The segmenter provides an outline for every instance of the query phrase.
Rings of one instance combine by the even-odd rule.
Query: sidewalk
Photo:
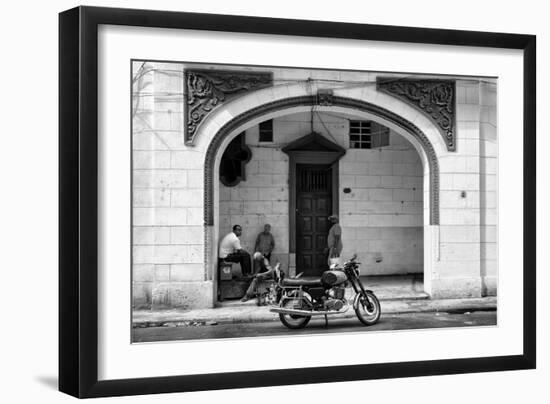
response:
[[[181,326],[207,325],[273,321],[278,320],[278,315],[269,311],[269,306],[256,306],[255,299],[245,303],[233,302],[222,307],[190,310],[164,310],[160,311],[142,310],[133,312],[133,328],[170,326],[174,327]],[[419,298],[387,299],[380,295],[382,316],[388,314],[422,312],[454,312],[493,311],[497,309],[497,297],[458,299],[450,299],[432,300]],[[342,318],[355,317],[355,313],[351,307],[346,313],[336,316]]]

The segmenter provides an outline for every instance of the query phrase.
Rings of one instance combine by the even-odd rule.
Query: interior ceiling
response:
[[[318,111],[314,110],[313,114],[314,116],[314,120],[315,130],[319,131],[321,134],[325,131],[319,128],[319,120],[322,120],[324,124],[330,123],[334,123],[334,119],[345,120],[364,120],[364,117],[352,113],[331,111]],[[310,112],[298,112],[296,113],[292,113],[280,116],[274,119],[282,119],[292,121],[295,119],[296,122],[309,122],[311,118]],[[392,131],[393,136],[398,136],[404,140],[408,143],[410,143],[407,139],[396,132]]]

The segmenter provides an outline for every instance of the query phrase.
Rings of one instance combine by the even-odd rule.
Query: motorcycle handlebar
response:
[[[350,264],[355,264],[359,265],[360,263],[356,261],[357,257],[357,254],[355,254],[349,259],[350,260],[346,262],[345,265]]]

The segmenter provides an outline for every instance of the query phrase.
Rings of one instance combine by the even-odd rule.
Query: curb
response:
[[[216,309],[210,309],[205,313],[196,313],[190,312],[178,314],[162,319],[137,319],[132,322],[132,328],[165,327],[208,326],[220,324],[233,324],[278,321],[280,317],[275,313],[271,313],[268,306],[253,307],[245,306],[227,310],[223,313],[216,313]],[[414,299],[408,300],[381,300],[382,315],[387,314],[400,314],[436,312],[463,313],[478,311],[497,311],[497,298],[476,298],[474,299],[423,300]],[[339,315],[330,315],[339,318],[355,318],[355,313],[351,307],[346,313]],[[149,317],[155,316],[150,312],[145,314]],[[249,310],[245,313],[239,313],[240,310]],[[158,316],[162,316],[162,312],[158,312]]]

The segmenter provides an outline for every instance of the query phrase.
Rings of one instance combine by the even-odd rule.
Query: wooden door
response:
[[[324,270],[328,269],[326,249],[329,226],[328,216],[332,213],[332,175],[330,166],[320,165],[297,165],[296,172],[296,273],[304,272],[304,276],[320,276]]]

